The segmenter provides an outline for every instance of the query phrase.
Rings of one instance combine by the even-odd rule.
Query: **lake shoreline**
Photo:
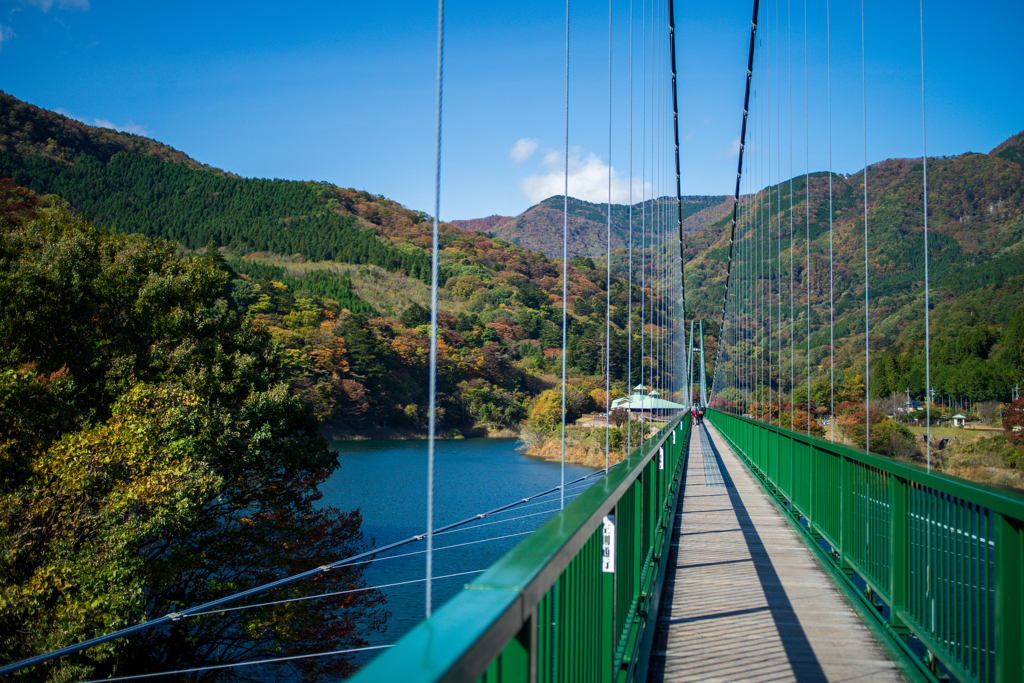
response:
[[[577,465],[599,469],[604,467],[605,459],[604,449],[589,449],[580,445],[567,443],[565,455],[565,464]],[[552,437],[545,440],[542,444],[531,447],[517,449],[525,455],[540,460],[557,463],[561,463],[561,439],[557,437]],[[621,451],[610,451],[609,456],[609,465],[614,465],[625,459],[625,453]]]
[[[354,429],[346,425],[322,424],[320,428],[320,434],[329,441],[387,441],[426,440],[430,437],[426,428],[397,428],[377,427],[366,429]],[[483,426],[475,426],[464,431],[456,429],[444,430],[439,430],[435,438],[441,440],[456,440],[470,438],[515,438],[519,436],[519,428],[490,428]]]

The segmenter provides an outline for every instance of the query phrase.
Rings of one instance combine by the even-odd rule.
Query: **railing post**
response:
[[[998,512],[995,516],[995,549],[996,553],[995,584],[996,680],[1000,682],[1019,681],[1024,679],[1024,595],[1024,528],[1019,520],[1012,519]]]
[[[845,557],[852,551],[853,507],[853,462],[844,455],[840,455],[840,520],[839,549],[841,561],[840,566],[841,570],[849,576],[853,576],[854,570]]]
[[[611,683],[614,679],[615,648],[616,638],[614,613],[615,599],[615,572],[601,572],[601,599],[602,609],[600,622],[599,645],[599,655],[600,679],[601,683]]]
[[[897,635],[905,641],[909,634],[909,629],[899,615],[906,612],[909,583],[909,572],[910,560],[909,556],[908,513],[908,481],[891,475],[889,490],[890,519],[889,540],[889,581],[891,597],[890,612],[890,626]]]
[[[537,679],[537,615],[535,611],[528,618],[514,638],[510,641],[504,650],[500,659],[501,667],[499,680],[508,680],[529,681],[529,683],[536,683]]]
[[[812,538],[817,542],[820,538],[820,533],[817,532],[815,525],[817,511],[815,503],[818,484],[815,477],[819,476],[817,467],[818,455],[819,451],[812,443],[808,443],[808,476],[809,480],[806,519],[807,517],[808,530]]]

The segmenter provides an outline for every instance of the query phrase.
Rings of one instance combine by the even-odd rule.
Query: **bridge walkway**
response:
[[[676,521],[648,674],[649,683],[669,681],[902,681],[898,670],[823,569],[718,432],[707,423],[692,431],[685,492]]]

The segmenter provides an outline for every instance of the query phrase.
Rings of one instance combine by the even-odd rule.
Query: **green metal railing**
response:
[[[489,682],[524,681],[598,681],[614,683],[643,679],[651,644],[676,503],[682,487],[689,423],[689,416],[671,422],[633,452],[628,459],[590,487],[383,654],[366,665],[352,681],[396,680],[405,683],[478,680]],[[607,536],[614,540],[614,567],[603,566]]]
[[[934,659],[963,681],[1024,681],[1024,497],[1018,494],[926,470],[921,467],[730,414],[710,410],[709,420],[718,428],[765,487],[795,519],[811,547],[823,555],[822,538],[832,550],[827,556],[836,576],[856,586],[855,574],[867,585],[864,591],[858,591],[893,642],[909,653],[906,643],[912,635],[929,650],[925,660],[934,672]]]

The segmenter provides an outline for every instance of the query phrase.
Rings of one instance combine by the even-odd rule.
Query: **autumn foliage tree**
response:
[[[138,236],[104,232],[62,209],[42,209],[11,220],[0,232],[0,447],[0,661],[14,661],[365,551],[358,514],[317,507],[318,486],[338,465],[320,435],[312,407],[291,390],[283,355],[264,328],[232,309],[224,295],[228,275],[206,258],[178,256],[176,244]],[[77,680],[242,661],[322,650],[326,642],[340,649],[364,645],[366,629],[384,628],[383,596],[373,590],[331,598],[196,618],[38,667],[21,676],[27,680]],[[268,594],[270,600],[363,588],[362,569],[345,569]],[[345,656],[284,665],[277,673],[312,679],[350,675],[354,663]],[[318,359],[325,374],[343,370],[346,353],[332,342]],[[224,668],[209,676],[234,680],[246,674]]]
[[[1019,449],[1024,451],[1024,398],[1020,398],[1013,402],[1007,407],[1003,421],[1004,429],[1007,439]]]

